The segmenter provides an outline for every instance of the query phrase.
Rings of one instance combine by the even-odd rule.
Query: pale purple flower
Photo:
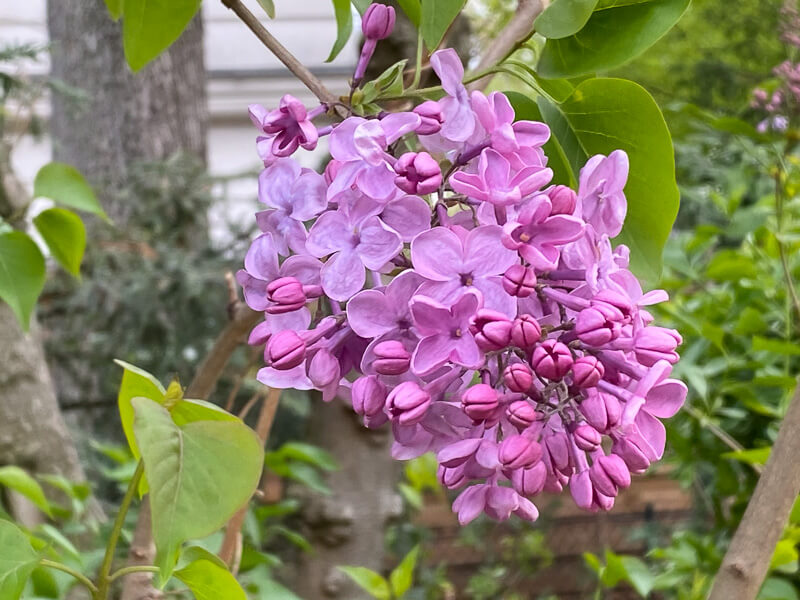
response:
[[[409,304],[412,297],[424,279],[412,271],[406,271],[397,277],[383,290],[371,289],[362,291],[352,297],[347,307],[348,322],[354,331],[360,336],[366,338],[376,338],[390,333],[396,336],[408,336],[413,323]]]
[[[608,156],[598,155],[592,157],[581,170],[578,197],[582,216],[598,233],[614,237],[620,233],[627,210],[627,202],[623,190],[627,181],[629,166],[627,154],[621,150],[616,150]]]
[[[259,105],[250,105],[250,116],[253,123],[269,136],[269,152],[276,157],[287,157],[294,153],[299,146],[307,150],[312,150],[316,147],[318,139],[318,130],[311,121],[312,117],[300,100],[288,94],[282,97],[278,109],[268,111]]]
[[[530,149],[536,149],[539,157],[538,163],[543,166],[545,162],[545,158],[541,148],[550,137],[549,127],[543,123],[531,121],[514,121],[514,110],[506,96],[499,92],[493,92],[488,97],[479,91],[474,91],[471,96],[471,105],[477,118],[489,136],[491,147],[502,154],[509,155],[518,151],[523,147]]]
[[[430,135],[421,135],[420,140],[424,146],[434,151],[438,151],[457,147],[470,139],[476,129],[476,118],[471,106],[468,92],[462,81],[464,74],[463,64],[454,49],[449,48],[436,51],[430,58],[431,66],[440,79],[442,86],[447,96],[438,101],[441,112],[441,127],[438,132]]]

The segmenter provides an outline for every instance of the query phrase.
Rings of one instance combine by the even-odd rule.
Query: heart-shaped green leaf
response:
[[[126,59],[131,69],[136,72],[164,51],[178,38],[198,11],[200,6],[200,0],[124,0],[123,9],[123,43]]]
[[[107,216],[97,199],[96,195],[81,173],[73,166],[58,162],[52,162],[45,165],[38,171],[34,181],[34,197],[42,197],[51,199],[60,205],[97,215],[102,218],[108,220]]]
[[[183,553],[182,560],[189,564],[175,571],[175,577],[184,583],[192,592],[196,600],[247,600],[247,596],[236,579],[220,559],[206,550],[196,546],[188,549]]]
[[[38,564],[40,559],[32,547],[25,533],[13,524],[7,521],[0,521],[0,597],[4,600],[19,600],[28,579]]]
[[[80,267],[86,245],[86,230],[79,216],[70,210],[56,207],[45,210],[33,219],[34,224],[48,247],[53,257],[57,261],[73,276],[80,278]]]

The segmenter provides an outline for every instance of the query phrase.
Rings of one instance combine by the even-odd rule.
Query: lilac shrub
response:
[[[453,506],[463,524],[483,513],[501,521],[513,514],[533,522],[539,513],[531,499],[544,492],[559,493],[568,487],[577,506],[590,511],[610,510],[619,491],[662,456],[666,440],[662,419],[672,417],[685,401],[687,386],[669,377],[682,339],[676,331],[656,326],[646,307],[668,299],[664,291],[645,292],[629,267],[629,248],[610,242],[622,229],[627,206],[624,190],[630,164],[624,151],[591,157],[581,171],[577,191],[552,182],[543,147],[551,135],[545,123],[518,120],[505,94],[469,92],[462,83],[463,69],[456,52],[446,48],[430,58],[446,95],[408,111],[347,117],[333,126],[318,127],[311,122],[330,107],[307,108],[289,95],[275,111],[252,105],[250,115],[262,134],[256,147],[266,166],[259,180],[259,200],[267,207],[255,216],[263,233],[254,240],[238,278],[249,305],[266,316],[250,335],[250,344],[265,344],[265,363],[257,378],[271,388],[320,389],[324,400],[345,399],[369,428],[392,427],[394,458],[404,460],[434,451],[442,485],[461,491]],[[356,78],[360,79],[376,41],[389,35],[395,15],[375,8],[364,20],[365,48]],[[291,154],[300,148],[312,150],[324,136],[329,140],[331,160],[321,174],[300,167]]]

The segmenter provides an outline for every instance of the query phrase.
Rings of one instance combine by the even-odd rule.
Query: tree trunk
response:
[[[338,400],[326,405],[316,398],[310,421],[313,443],[324,448],[333,455],[339,464],[339,469],[331,473],[327,479],[332,492],[330,496],[313,496],[304,512],[304,516],[310,527],[314,552],[300,565],[293,590],[302,598],[320,599],[360,600],[370,598],[335,567],[345,565],[364,566],[380,572],[384,555],[384,532],[388,520],[399,515],[401,508],[400,498],[395,489],[400,467],[390,456],[391,435],[388,428],[374,431],[365,428],[350,407]]]

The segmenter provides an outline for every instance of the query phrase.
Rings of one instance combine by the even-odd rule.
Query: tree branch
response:
[[[766,575],[777,543],[781,536],[795,501],[800,493],[800,424],[800,383],[788,408],[769,458],[737,530],[725,555],[709,596],[709,600],[751,600],[755,599]]]
[[[476,69],[477,72],[485,70],[499,63],[508,57],[516,48],[519,43],[527,39],[533,33],[534,21],[549,4],[549,0],[518,0],[516,12],[509,22],[498,35],[483,55]],[[484,90],[490,83],[494,75],[488,75],[468,85],[470,90]]]

